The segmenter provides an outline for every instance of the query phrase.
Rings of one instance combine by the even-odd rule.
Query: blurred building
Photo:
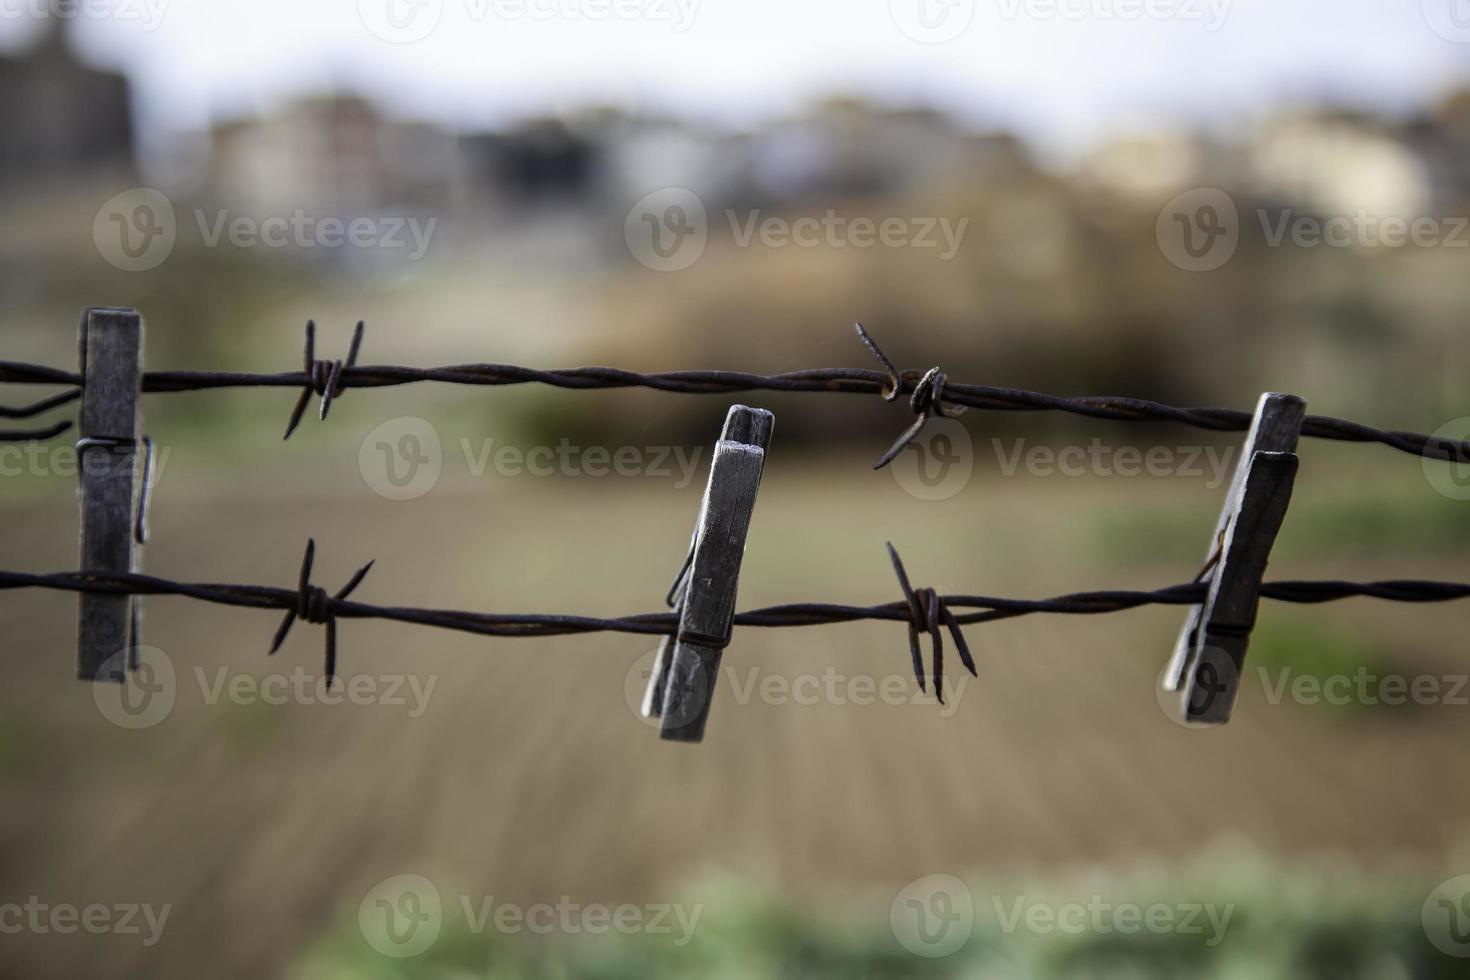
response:
[[[1470,89],[1462,89],[1450,94],[1429,110],[1416,114],[1403,124],[1402,139],[1419,157],[1427,177],[1433,212],[1439,215],[1463,215],[1470,206]]]
[[[212,132],[207,192],[217,203],[249,213],[287,214],[298,208],[310,213],[344,215],[382,211],[386,208],[428,208],[444,206],[449,199],[460,161],[453,134],[427,123],[389,120],[370,101],[353,95],[331,94],[294,101],[270,115],[236,120],[217,125]]]
[[[122,75],[85,66],[76,58],[67,41],[63,21],[53,18],[47,23],[37,44],[17,57],[0,58],[0,181],[9,182],[37,177],[64,178],[133,164],[133,121],[129,81]]]
[[[968,170],[975,161],[975,138],[959,128],[951,117],[933,108],[890,109],[851,99],[832,99],[797,116],[771,124],[751,136],[751,178],[758,189],[779,199],[822,198],[907,194],[954,179]]]
[[[1129,199],[1150,202],[1165,200],[1184,190],[1205,184],[1212,173],[1221,169],[1222,160],[1219,150],[1191,132],[1175,127],[1162,125],[1152,128],[1135,130],[1106,142],[1083,158],[1074,172],[1080,186],[1088,190],[1095,190]]]
[[[1431,175],[1416,149],[1405,142],[1396,127],[1365,114],[1349,110],[1311,109],[1278,113],[1257,126],[1244,145],[1248,172],[1253,189],[1265,198],[1332,216],[1355,216],[1360,210],[1374,216],[1412,217],[1424,214],[1433,196]]]

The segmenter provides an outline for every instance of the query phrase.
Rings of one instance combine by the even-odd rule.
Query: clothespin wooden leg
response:
[[[731,407],[711,462],[710,474],[694,536],[692,555],[684,581],[679,628],[673,647],[662,704],[661,738],[668,740],[698,743],[703,738],[722,652],[729,642],[735,610],[739,572],[774,420],[771,412],[738,405]]]
[[[138,452],[142,449],[140,392],[143,369],[143,321],[137,311],[117,308],[88,308],[83,314],[79,334],[80,369],[83,381],[77,449],[80,486],[80,571],[122,573],[142,570],[142,478]],[[125,667],[135,665],[141,602],[138,596],[81,593],[79,598],[78,679],[123,681]]]
[[[1298,464],[1295,450],[1305,415],[1306,401],[1295,396],[1267,392],[1260,397],[1207,558],[1204,580],[1210,584],[1204,604],[1192,608],[1163,679],[1165,689],[1179,694],[1181,718],[1191,724],[1218,725],[1229,720],[1237,694],[1251,631],[1255,623],[1262,578],[1290,500]]]
[[[663,637],[658,648],[642,704],[642,713],[645,718],[657,718],[663,715],[663,700],[672,660],[676,635],[670,634]],[[682,619],[684,595],[687,589],[688,578],[698,534],[696,527],[683,563],[666,597],[666,604]]]

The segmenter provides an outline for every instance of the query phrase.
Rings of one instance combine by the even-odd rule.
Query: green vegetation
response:
[[[1322,617],[1313,618],[1274,611],[1270,616],[1263,615],[1252,633],[1248,668],[1264,673],[1263,684],[1285,684],[1288,698],[1291,683],[1306,676],[1319,684],[1331,678],[1349,678],[1353,680],[1353,697],[1314,697],[1314,705],[1354,715],[1385,706],[1378,696],[1378,687],[1383,678],[1413,673],[1386,648],[1372,637],[1334,624]]]
[[[890,926],[886,899],[866,907],[799,908],[747,885],[724,881],[696,890],[704,909],[691,940],[679,948],[669,936],[512,935],[470,928],[455,895],[444,894],[443,930],[433,945],[418,957],[395,959],[372,950],[359,932],[354,904],[337,929],[306,952],[290,975],[307,980],[398,980],[402,978],[510,980],[655,980],[696,977],[714,980],[837,980],[925,978],[1130,978],[1278,978],[1334,980],[1461,977],[1461,963],[1436,949],[1427,938],[1420,912],[1432,882],[1362,877],[1324,868],[1286,872],[1250,855],[1222,854],[1181,873],[1090,877],[1064,884],[970,883],[975,925],[967,942],[946,958],[921,958],[902,947]],[[1066,909],[1085,909],[1082,927],[1028,929],[1015,909],[1050,908],[1061,923]],[[1124,927],[1124,906],[1171,916],[1177,928]]]

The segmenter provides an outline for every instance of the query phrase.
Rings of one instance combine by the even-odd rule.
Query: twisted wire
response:
[[[245,387],[302,388],[292,420],[297,420],[312,392],[323,397],[323,414],[334,396],[347,389],[386,387],[427,382],[475,386],[538,384],[573,390],[644,388],[670,393],[716,395],[756,391],[877,395],[890,402],[902,394],[911,395],[911,407],[920,417],[908,439],[914,438],[925,419],[943,412],[943,405],[997,411],[1056,411],[1102,420],[1141,422],[1173,422],[1211,431],[1243,431],[1249,428],[1252,412],[1218,407],[1177,407],[1146,399],[1121,396],[1064,397],[1020,389],[954,382],[937,369],[899,371],[858,324],[859,337],[884,364],[885,371],[857,368],[817,368],[767,375],[718,370],[690,370],[644,373],[599,366],[544,370],[504,364],[478,363],[426,368],[385,365],[356,365],[355,359],[362,336],[359,324],[348,360],[340,362],[318,362],[308,352],[306,370],[278,373],[191,371],[153,371],[143,374],[142,390],[153,394]],[[1470,462],[1470,443],[1407,431],[1386,430],[1339,418],[1309,414],[1301,427],[1304,436],[1339,441],[1382,444],[1412,455],[1458,462]],[[0,360],[0,383],[81,385],[78,373],[32,364]],[[47,400],[53,408],[79,396],[75,389]],[[36,408],[0,412],[7,416]]]
[[[667,636],[677,631],[678,617],[674,612],[656,612],[609,618],[562,614],[505,614],[370,604],[345,598],[346,588],[335,595],[311,592],[309,621],[328,622],[333,619],[377,619],[499,637],[541,637],[606,632]],[[233,607],[276,610],[301,615],[303,589],[255,585],[180,582],[141,573],[68,572],[44,573],[0,571],[0,591],[28,588],[107,594],[176,596]],[[1020,599],[968,594],[934,595],[934,599],[952,613],[953,623],[963,626],[1035,614],[1093,615],[1120,612],[1150,605],[1196,605],[1206,599],[1207,583],[1185,583],[1152,590],[1098,590],[1038,599]],[[1267,582],[1259,590],[1262,597],[1290,603],[1316,604],[1360,597],[1406,603],[1430,603],[1470,598],[1470,583],[1404,579],[1358,583],[1332,580]],[[865,606],[828,603],[798,603],[774,605],[735,614],[734,625],[765,628],[803,627],[866,621],[902,622],[929,633],[931,620],[917,620],[908,596],[901,600]],[[349,585],[355,586],[367,572],[362,568]]]

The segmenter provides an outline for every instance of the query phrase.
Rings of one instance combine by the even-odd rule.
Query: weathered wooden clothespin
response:
[[[666,634],[660,642],[642,704],[642,713],[645,718],[660,718],[663,714],[664,693],[667,683],[676,638],[676,634]],[[666,596],[665,602],[674,612],[676,617],[682,619],[683,602],[698,535],[697,525],[684,561]]]
[[[668,601],[679,613],[678,633],[662,642],[644,702],[645,715],[661,717],[660,735],[664,740],[699,742],[703,738],[723,649],[728,645],[732,631],[740,567],[775,417],[768,411],[737,405],[731,407],[711,461],[710,476],[684,568],[670,590]]]
[[[79,438],[76,445],[80,486],[80,572],[124,573],[141,571],[150,448],[141,433],[141,384],[143,372],[143,317],[131,309],[95,307],[84,310],[79,331],[80,368],[82,379]],[[142,602],[139,596],[82,592],[79,599],[78,679],[124,681],[124,669],[135,667]],[[141,449],[145,465],[138,465]]]
[[[1165,690],[1179,694],[1180,718],[1190,724],[1217,725],[1228,722],[1236,699],[1251,632],[1255,624],[1261,584],[1269,556],[1288,508],[1298,465],[1296,447],[1305,416],[1306,401],[1290,394],[1264,393],[1259,400],[1200,579],[1210,583],[1204,604],[1192,607],[1162,681]]]

